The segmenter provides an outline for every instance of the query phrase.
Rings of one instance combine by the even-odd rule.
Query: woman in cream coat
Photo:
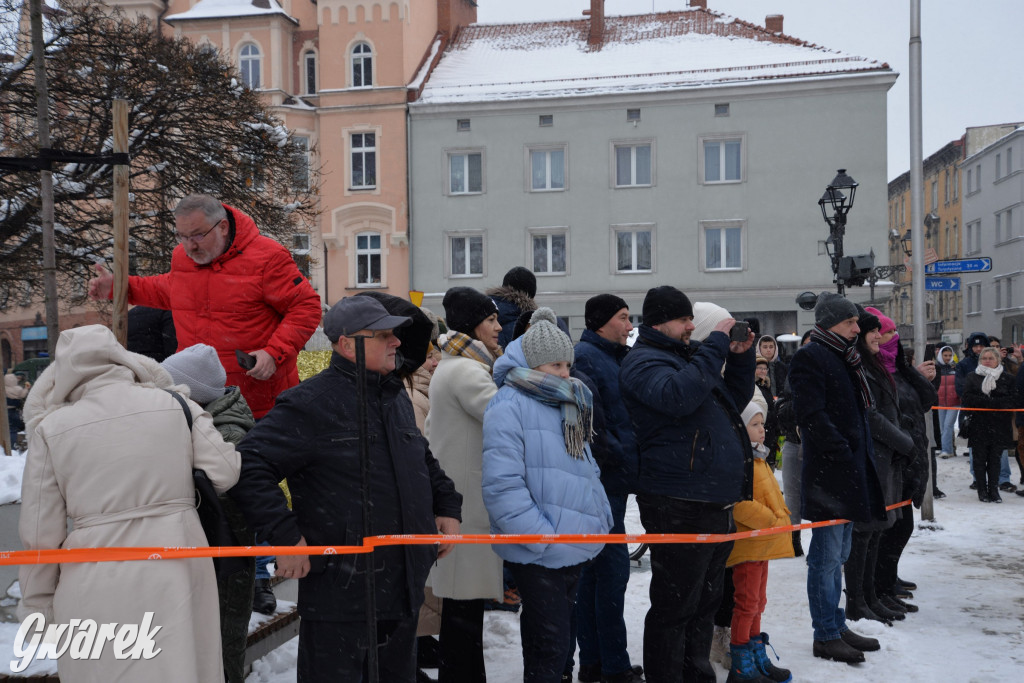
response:
[[[482,497],[483,416],[488,403],[498,390],[491,375],[494,360],[502,354],[497,339],[502,327],[497,321],[497,308],[490,298],[472,288],[458,287],[448,290],[443,301],[449,333],[441,342],[442,357],[430,383],[430,407],[425,430],[432,451],[463,497],[462,534],[490,534],[490,523]],[[482,644],[483,611],[486,599],[503,599],[502,561],[487,544],[457,545],[451,554],[437,562],[431,573],[429,582],[435,595],[444,598],[441,619],[439,683],[481,683],[486,680]]]
[[[25,411],[29,444],[23,481],[20,533],[25,549],[191,546],[208,545],[195,508],[192,468],[203,469],[219,493],[236,483],[241,462],[233,446],[224,443],[207,412],[189,400],[194,424],[190,434],[181,405],[164,389],[174,385],[169,374],[154,360],[124,350],[107,327],[93,325],[61,332],[54,361],[42,374],[29,395]],[[216,580],[211,558],[176,560],[29,565],[20,568],[21,599],[19,616],[40,612],[48,623],[67,624],[72,619],[94,619],[97,623],[140,624],[146,612],[152,612],[152,629],[160,627],[153,640],[160,653],[151,659],[115,660],[113,644],[108,641],[98,661],[74,660],[66,655],[58,660],[59,676],[66,681],[223,681]],[[187,398],[188,387],[177,386],[177,391]],[[66,518],[72,519],[72,531],[68,534]]]

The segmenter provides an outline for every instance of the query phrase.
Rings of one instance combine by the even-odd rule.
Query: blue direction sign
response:
[[[987,272],[992,270],[992,262],[990,257],[981,257],[973,259],[951,260],[938,261],[925,265],[925,274],[935,274],[969,272]]]
[[[925,291],[960,291],[961,287],[961,279],[958,277],[950,278],[925,278]]]

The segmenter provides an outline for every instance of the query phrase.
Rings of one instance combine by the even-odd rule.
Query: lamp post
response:
[[[858,184],[853,178],[846,173],[846,169],[839,169],[836,176],[827,187],[825,192],[818,202],[823,217],[829,228],[829,237],[826,241],[826,249],[830,257],[832,270],[838,293],[843,295],[845,291],[846,280],[840,273],[840,265],[844,257],[843,248],[843,239],[845,234],[847,214],[853,205]]]

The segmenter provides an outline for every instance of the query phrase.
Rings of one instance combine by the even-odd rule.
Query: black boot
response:
[[[882,603],[894,610],[901,609],[908,613],[915,613],[919,611],[918,606],[907,602],[893,595],[887,595],[882,598]]]
[[[272,590],[270,580],[268,579],[257,579],[255,583],[253,601],[253,610],[264,615],[270,615],[274,614],[277,605],[276,598]]]
[[[804,555],[804,551],[802,547],[800,530],[792,531],[792,541],[794,552],[794,557],[799,557]]]
[[[845,615],[847,619],[857,621],[864,619],[876,621],[883,623],[888,626],[892,626],[892,620],[877,615],[868,605],[862,595],[851,598],[848,590],[845,608]]]
[[[865,658],[862,651],[851,646],[841,638],[833,640],[825,641],[815,640],[813,644],[813,654],[815,657],[852,664],[864,662]]]
[[[848,629],[841,633],[841,640],[852,647],[862,652],[869,651],[878,651],[880,648],[879,640],[862,636]]]

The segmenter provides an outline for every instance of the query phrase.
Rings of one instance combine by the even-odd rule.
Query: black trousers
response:
[[[522,601],[520,625],[524,666],[524,683],[560,683],[574,644],[573,621],[579,577],[583,564],[554,569],[534,564],[521,564],[505,562],[516,582]]]
[[[483,651],[483,624],[485,599],[463,600],[443,598],[439,639],[439,683],[486,683],[486,676]]]
[[[651,544],[652,576],[650,586],[650,608],[645,619],[644,648],[645,678],[650,683],[715,683],[716,675],[709,661],[714,616],[721,603],[725,564],[733,545],[732,541],[723,543],[677,544]],[[641,495],[637,498],[644,528],[649,533],[730,533],[734,528],[731,512],[719,506],[661,496]]]
[[[994,442],[980,441],[971,444],[973,459],[973,468],[979,494],[984,493],[991,498],[999,495],[999,474],[1001,463],[1001,454],[1005,447]]]
[[[895,590],[898,578],[898,566],[899,560],[914,530],[914,521],[913,508],[909,506],[901,508],[901,515],[892,527],[883,531],[879,544],[875,580],[875,587],[878,595],[892,594]]]
[[[297,683],[361,682],[367,679],[366,625],[360,621],[331,622],[301,619],[300,623],[297,674]],[[416,683],[415,638],[419,614],[414,615],[400,620],[382,620],[378,622],[378,680],[390,683]]]

